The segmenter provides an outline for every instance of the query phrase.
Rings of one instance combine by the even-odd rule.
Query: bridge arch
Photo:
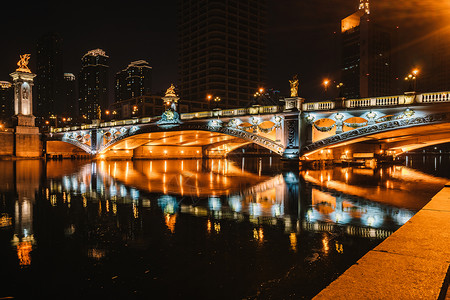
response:
[[[162,137],[161,134],[167,134],[174,133],[182,139],[182,135],[186,134],[188,136],[193,133],[200,134],[200,139],[197,135],[196,139],[201,141],[201,135],[208,133],[214,133],[215,140],[201,142],[195,143],[203,148],[203,150],[210,151],[223,145],[232,144],[232,146],[227,148],[223,153],[225,154],[233,150],[250,143],[255,143],[280,155],[284,153],[285,147],[280,143],[272,140],[268,138],[249,131],[243,130],[237,127],[232,127],[224,126],[220,120],[211,120],[207,122],[192,122],[173,125],[159,126],[155,124],[141,125],[137,125],[131,126],[125,129],[120,136],[110,135],[112,138],[102,141],[96,153],[104,153],[111,149],[117,148],[119,144],[135,139],[140,141],[141,145],[151,143],[152,135],[157,137]],[[184,139],[182,143],[175,143],[175,145],[184,146],[188,144]],[[104,131],[99,133],[104,136]],[[138,145],[139,143],[134,144],[134,146]],[[170,144],[165,145],[170,146]]]
[[[412,117],[387,121],[381,123],[373,124],[336,134],[309,144],[301,148],[302,154],[308,156],[326,148],[335,148],[364,143],[371,144],[381,150],[390,150],[397,155],[407,151],[436,144],[444,143],[450,141],[450,112],[434,113],[417,117]],[[417,128],[420,127],[420,132]]]

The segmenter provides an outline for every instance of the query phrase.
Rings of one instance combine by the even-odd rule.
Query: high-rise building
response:
[[[428,53],[431,58],[431,68],[429,68],[428,80],[425,80],[423,88],[428,91],[450,91],[450,41],[449,37],[450,31],[450,26],[443,24],[437,22],[437,24],[441,24],[440,28],[435,31],[430,41],[428,41]]]
[[[74,118],[78,116],[77,109],[76,83],[76,78],[74,74],[70,73],[64,73],[64,79],[61,92],[62,96],[61,98],[64,105],[64,116]]]
[[[95,49],[87,52],[82,58],[82,67],[78,77],[79,89],[79,115],[88,120],[92,120],[97,118],[98,107],[100,106],[102,110],[109,108],[108,90],[109,80],[108,81],[109,71],[108,60],[110,59],[102,49]]]
[[[0,126],[4,125],[4,127],[12,125],[11,120],[11,118],[14,114],[13,106],[14,100],[13,88],[11,83],[7,81],[0,81]]]
[[[342,52],[341,65],[341,81],[343,84],[341,95],[347,98],[358,98],[388,95],[392,93],[391,84],[393,79],[391,63],[391,37],[388,29],[384,27],[376,21],[376,16],[369,10],[369,0],[360,0],[359,8],[356,12],[345,18],[341,22]]]
[[[178,47],[179,55],[180,97],[186,101],[206,101],[207,95],[211,95],[213,99],[220,97],[219,106],[223,108],[242,107],[248,106],[254,94],[265,82],[266,58],[266,42],[265,38],[267,6],[266,0],[179,0],[178,5],[178,21],[179,43]],[[191,110],[198,110],[203,108],[191,103]]]
[[[116,73],[115,78],[115,102],[129,99],[141,96],[146,96],[151,95],[152,85],[152,68],[147,61],[144,60],[132,61],[125,69],[124,69]]]
[[[37,44],[36,67],[36,75],[35,83],[36,89],[35,112],[36,116],[43,117],[53,114],[61,114],[64,110],[60,97],[60,91],[63,78],[63,72],[62,39],[57,33],[49,33],[39,38]]]

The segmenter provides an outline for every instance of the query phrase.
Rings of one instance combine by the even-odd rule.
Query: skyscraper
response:
[[[35,81],[36,91],[35,110],[36,116],[45,117],[52,114],[61,114],[64,110],[60,97],[60,91],[63,78],[62,38],[57,33],[50,33],[40,37],[37,43],[36,68],[36,77]]]
[[[124,69],[116,73],[115,78],[115,102],[130,99],[135,97],[147,95],[151,95],[152,85],[152,68],[147,61],[144,60],[132,61],[125,69]]]
[[[64,105],[64,112],[63,116],[68,117],[74,118],[78,116],[76,108],[77,108],[76,85],[76,78],[74,74],[70,73],[64,73],[64,80],[62,86],[62,90],[61,92],[62,96],[61,98]]]
[[[11,83],[7,81],[0,81],[0,126],[2,125],[5,127],[12,125],[11,122],[11,118],[14,114],[13,106],[14,98],[13,90],[14,90]]]
[[[207,95],[211,95],[213,99],[219,96],[221,100],[219,105],[223,108],[242,107],[249,105],[252,96],[265,81],[266,57],[265,40],[267,5],[266,0],[179,0],[178,5],[179,59],[180,95],[183,100],[192,101],[206,101]],[[202,109],[198,104],[191,103],[191,110],[197,110]]]
[[[108,90],[108,81],[109,69],[108,62],[109,56],[101,49],[95,49],[87,52],[82,58],[82,67],[80,72],[78,81],[79,83],[79,112],[80,116],[84,117],[88,120],[96,119],[99,105],[103,110],[109,107]]]
[[[392,81],[390,52],[391,48],[391,37],[388,29],[384,27],[376,21],[376,16],[369,10],[369,0],[360,0],[358,11],[345,18],[341,22],[342,51],[341,66],[341,81],[343,85],[342,95],[347,98],[358,98],[388,95],[392,93],[391,85]]]

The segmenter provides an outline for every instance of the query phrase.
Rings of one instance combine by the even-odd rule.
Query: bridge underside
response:
[[[159,159],[182,158],[224,157],[230,152],[251,142],[240,138],[217,132],[211,132],[199,130],[182,130],[180,131],[155,132],[133,135],[119,141],[96,155],[97,158],[108,159],[126,159],[135,158],[140,159],[150,158]],[[47,141],[47,152],[50,156],[55,155],[59,155],[68,156],[80,154],[84,151],[77,147],[68,143],[59,141]]]
[[[314,160],[331,159],[351,158],[363,154],[386,155],[396,156],[405,152],[429,146],[450,142],[450,123],[442,123],[440,124],[433,124],[403,128],[373,134],[333,144],[326,147],[319,148],[309,152],[305,152],[304,156],[308,159]]]
[[[140,134],[129,137],[115,144],[106,150],[100,153],[100,158],[116,158],[120,157],[147,158],[199,158],[204,156],[211,157],[222,157],[233,150],[249,143],[248,141],[218,132],[210,132],[195,130],[193,131],[182,131],[156,132]]]

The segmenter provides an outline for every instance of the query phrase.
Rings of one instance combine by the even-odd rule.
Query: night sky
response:
[[[128,65],[131,61],[141,59],[147,60],[153,68],[153,91],[158,92],[164,90],[173,82],[177,84],[177,59],[176,0],[156,1],[139,1],[135,0],[119,1],[26,1],[3,3],[0,13],[1,42],[0,47],[0,80],[10,80],[9,73],[14,72],[20,53],[31,53],[30,68],[34,71],[36,40],[47,32],[58,32],[63,39],[64,72],[71,72],[77,76],[81,66],[80,59],[89,50],[102,47],[110,58],[110,70],[111,76]],[[358,4],[359,0],[269,0],[268,38],[268,77],[267,88],[279,89],[283,95],[288,95],[289,87],[289,78],[298,73],[300,82],[299,95],[311,99],[321,92],[321,83],[324,78],[337,79],[338,75],[336,71],[339,66],[339,32],[340,20],[354,12]],[[422,64],[421,51],[415,51],[418,42],[422,42],[430,32],[437,29],[430,20],[445,16],[449,20],[450,1],[420,0],[372,0],[372,12],[376,4],[389,24],[399,23],[399,46],[394,50],[403,52],[399,77],[413,66]]]

